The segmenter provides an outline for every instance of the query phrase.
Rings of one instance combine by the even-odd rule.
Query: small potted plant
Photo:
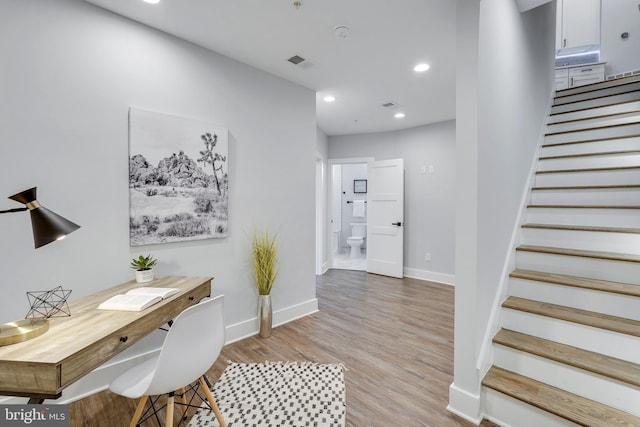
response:
[[[157,260],[150,255],[145,256],[141,255],[137,258],[132,259],[130,267],[135,270],[136,282],[141,283],[152,281],[154,277],[153,267],[157,264]]]

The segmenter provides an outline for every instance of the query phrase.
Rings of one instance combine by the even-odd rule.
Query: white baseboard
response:
[[[314,313],[318,311],[318,300],[315,298],[305,302],[273,312],[273,325],[276,327],[306,316]],[[232,325],[228,325],[226,329],[226,343],[229,344],[257,334],[259,330],[258,320],[257,316],[255,317]]]
[[[46,400],[45,403],[62,404],[67,404],[107,389],[110,382],[124,371],[137,364],[154,356],[159,351],[162,341],[156,337],[154,344],[147,341],[142,351],[135,352],[138,342],[133,346],[113,359],[100,366],[65,389],[61,397],[55,400]],[[273,312],[274,327],[279,326],[314,313],[318,311],[318,300],[314,299]],[[259,329],[257,317],[226,327],[226,345],[257,334]],[[24,398],[7,396],[0,396],[0,404],[22,404],[27,403],[28,399]]]
[[[435,272],[424,270],[410,268],[404,267],[403,271],[403,275],[406,277],[429,281],[455,286],[455,277],[454,275]]]
[[[457,387],[453,382],[449,388],[449,403],[446,410],[476,425],[480,424],[483,418],[480,408],[481,404],[480,395],[474,395]]]

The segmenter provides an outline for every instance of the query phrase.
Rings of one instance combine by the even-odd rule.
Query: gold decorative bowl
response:
[[[23,319],[0,325],[0,346],[3,346],[17,343],[29,340],[45,333],[49,328],[49,323],[48,319],[38,318],[31,318],[27,319]]]

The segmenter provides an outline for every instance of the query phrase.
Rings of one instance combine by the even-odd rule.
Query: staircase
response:
[[[507,297],[501,308],[502,329],[493,338],[493,365],[482,381],[486,415],[500,425],[520,427],[591,426],[640,426],[640,76],[614,80],[557,92],[548,122],[548,126],[522,230],[522,244],[516,248],[516,269],[510,274]]]

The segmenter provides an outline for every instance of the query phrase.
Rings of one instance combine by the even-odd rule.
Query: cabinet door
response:
[[[562,0],[562,27],[561,31],[562,37],[560,48],[568,48],[587,45],[600,44],[600,30],[601,0]]]

